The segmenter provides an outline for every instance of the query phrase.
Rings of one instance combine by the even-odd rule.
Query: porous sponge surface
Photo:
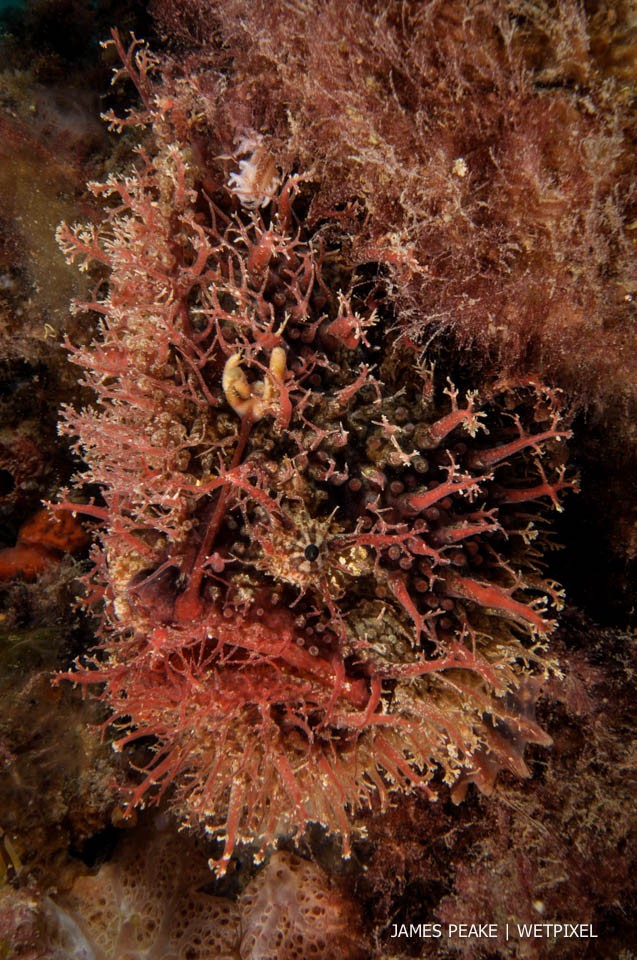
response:
[[[94,949],[95,960],[238,960],[239,908],[233,900],[208,895],[198,889],[211,879],[203,856],[190,855],[185,839],[160,835],[152,843],[127,843],[113,861],[103,866],[96,875],[79,879],[64,904]]]
[[[353,901],[315,864],[290,853],[278,851],[247,885],[237,900],[206,894],[202,888],[210,884],[212,876],[205,856],[186,836],[157,833],[150,836],[144,833],[123,844],[112,861],[102,866],[96,875],[78,878],[70,894],[54,906],[56,931],[52,938],[55,958],[63,956],[79,960],[333,960],[361,960],[365,955],[358,911]]]
[[[358,918],[353,904],[338,888],[329,885],[326,875],[317,865],[285,852],[276,852],[271,858],[267,868],[259,873],[246,888],[239,900],[241,912],[241,933],[240,960],[330,960],[335,957],[346,958],[362,957]]]

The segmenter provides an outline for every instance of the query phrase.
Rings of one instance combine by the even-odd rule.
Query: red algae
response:
[[[393,790],[432,796],[464,775],[492,785],[494,765],[525,773],[519,738],[494,735],[493,730],[519,728],[515,694],[551,668],[545,647],[561,591],[542,574],[543,514],[574,482],[565,476],[566,427],[560,393],[531,378],[494,381],[479,394],[442,383],[396,326],[396,303],[379,270],[358,268],[348,256],[353,230],[326,213],[320,223],[308,216],[313,187],[301,176],[268,163],[267,143],[258,136],[238,146],[233,159],[215,152],[202,85],[171,80],[153,55],[137,41],[126,51],[116,35],[115,43],[141,98],[140,110],[112,124],[146,129],[135,168],[91,187],[104,204],[104,223],[60,227],[58,240],[69,261],[106,268],[108,282],[91,302],[78,305],[101,316],[99,334],[88,347],[68,347],[96,401],[90,409],[65,408],[63,426],[87,464],[81,480],[99,487],[102,502],[81,505],[67,497],[59,508],[86,513],[101,522],[91,578],[104,598],[99,651],[66,676],[84,687],[98,686],[111,711],[118,750],[149,736],[153,745],[130,804],[155,803],[167,790],[182,822],[202,825],[225,843],[218,869],[223,872],[237,841],[255,841],[265,850],[282,834],[298,835],[313,821],[341,837],[345,856],[350,852],[350,812],[362,807],[385,806]],[[524,741],[548,742],[539,727],[526,723]]]
[[[223,78],[223,101],[213,108],[217,125],[229,138],[243,136],[246,129],[267,131],[268,145],[279,163],[310,169],[318,188],[311,205],[315,221],[334,211],[362,226],[352,241],[352,258],[383,262],[394,279],[401,308],[400,324],[418,344],[452,340],[457,350],[471,352],[473,363],[510,372],[535,371],[573,393],[581,403],[611,408],[619,395],[635,403],[635,183],[634,136],[635,52],[634,14],[629,3],[523,2],[512,0],[408,0],[356,4],[333,0],[304,0],[291,4],[256,4],[248,0],[152,2],[167,39],[189,54],[188,69],[211,62]]]

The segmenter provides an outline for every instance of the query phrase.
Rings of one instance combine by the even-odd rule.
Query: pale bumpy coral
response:
[[[182,85],[169,97],[149,75],[156,65],[143,48],[118,46],[145,106],[127,122],[150,124],[151,135],[133,171],[92,187],[105,203],[104,225],[62,226],[57,236],[66,255],[86,267],[94,260],[108,268],[108,285],[88,306],[102,316],[100,335],[90,346],[70,350],[97,399],[94,409],[66,409],[63,430],[74,438],[87,466],[83,479],[99,487],[102,502],[63,504],[102,521],[92,578],[104,600],[101,652],[70,675],[78,684],[99,685],[112,711],[118,748],[151,736],[154,753],[131,800],[135,805],[157,799],[169,788],[183,821],[201,824],[225,841],[223,869],[238,838],[267,846],[281,833],[299,833],[312,820],[341,835],[349,853],[349,810],[387,800],[392,789],[434,792],[433,778],[452,784],[464,773],[508,767],[523,773],[523,742],[547,740],[520,705],[530,674],[546,671],[543,646],[560,591],[542,576],[543,508],[560,506],[561,492],[574,484],[566,475],[560,395],[532,379],[496,382],[480,397],[436,376],[394,324],[394,307],[374,264],[358,270],[347,259],[348,235],[337,214],[318,224],[307,217],[308,191],[299,175],[285,177],[265,209],[243,204],[228,180],[227,161],[204,153],[205,122],[193,89]]]

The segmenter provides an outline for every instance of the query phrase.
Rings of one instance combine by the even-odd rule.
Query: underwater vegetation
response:
[[[591,402],[624,391],[635,398],[635,195],[634,166],[635,20],[632,4],[492,0],[385,4],[303,0],[285,7],[237,0],[209,4],[191,0],[178,6],[157,0],[152,4],[170,42],[186,53],[191,83],[220,97],[204,106],[219,135],[236,144],[249,130],[264,132],[270,154],[283,170],[297,164],[317,186],[311,210],[317,219],[342,204],[361,226],[351,239],[354,262],[374,260],[392,266],[402,329],[430,349],[441,339],[471,354],[472,366],[533,371]]]
[[[357,892],[381,930],[392,923],[417,924],[423,916],[446,923],[471,923],[483,915],[498,923],[498,940],[442,938],[437,944],[420,937],[386,940],[384,949],[402,957],[528,958],[626,958],[634,954],[634,938],[624,919],[633,910],[635,889],[632,875],[637,852],[632,811],[636,769],[631,688],[634,659],[631,637],[612,630],[601,630],[573,610],[562,615],[562,625],[550,643],[562,674],[547,685],[537,714],[554,739],[550,753],[530,748],[526,755],[534,771],[533,781],[502,776],[493,795],[449,809],[439,804],[432,807],[416,795],[401,800],[385,815],[368,819],[368,838],[357,845],[366,867],[357,877]],[[505,939],[507,917],[531,924],[565,912],[594,924],[597,941]]]
[[[152,6],[173,56],[170,69],[175,80],[185,72],[207,94],[203,108],[226,154],[250,131],[261,132],[278,167],[310,173],[315,190],[311,210],[317,218],[334,210],[356,222],[349,252],[353,262],[382,262],[393,281],[403,329],[450,373],[460,364],[474,389],[496,372],[532,376],[566,390],[581,412],[577,453],[582,486],[562,577],[579,605],[596,598],[595,616],[619,624],[635,602],[635,494],[637,401],[635,128],[636,36],[634,4],[627,2],[561,0],[555,3],[501,0],[348,4],[342,0],[267,5],[235,0],[210,5],[191,0],[178,6],[155,0]]]
[[[18,958],[87,954],[281,956],[331,950],[315,938],[316,903],[299,900],[299,887],[336,906],[332,928],[345,956],[576,957],[582,943],[433,942],[390,936],[393,924],[568,917],[597,925],[586,956],[629,960],[635,853],[631,831],[630,638],[625,626],[636,607],[637,507],[634,112],[637,23],[630,2],[291,0],[279,3],[226,0],[79,5],[73,0],[31,0],[4,17],[0,82],[0,518],[0,652],[2,708],[0,719],[0,955]],[[100,96],[110,131],[95,123]],[[184,926],[169,922],[185,903]],[[113,43],[97,47],[114,24]]]
[[[132,804],[155,801],[171,786],[181,818],[225,838],[223,870],[238,839],[268,844],[315,821],[340,835],[349,854],[348,810],[386,803],[392,789],[427,791],[434,777],[452,785],[463,775],[488,791],[502,766],[524,775],[523,744],[551,742],[533,721],[534,678],[547,670],[543,646],[561,602],[559,588],[542,576],[543,514],[575,483],[566,474],[563,442],[568,437],[558,393],[529,378],[496,380],[481,397],[437,380],[405,333],[386,329],[392,305],[381,278],[347,263],[349,232],[334,218],[309,218],[302,174],[280,177],[259,138],[240,144],[238,170],[229,174],[227,161],[195,154],[191,145],[206,137],[190,87],[167,98],[151,75],[157,61],[137,41],[127,50],[115,42],[144,106],[115,125],[150,127],[135,169],[91,187],[106,203],[103,223],[60,227],[57,238],[69,260],[106,267],[108,280],[103,296],[75,306],[100,314],[100,335],[87,347],[69,348],[98,400],[93,408],[65,408],[62,425],[87,464],[80,480],[99,489],[104,504],[61,504],[102,521],[91,586],[104,599],[100,653],[71,674],[76,684],[99,685],[112,713],[118,747],[152,736],[154,757],[144,768]]]

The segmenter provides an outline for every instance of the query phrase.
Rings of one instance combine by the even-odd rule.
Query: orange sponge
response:
[[[33,580],[46,568],[59,561],[64,553],[74,554],[87,546],[89,541],[88,536],[80,524],[71,514],[64,512],[53,513],[47,508],[40,509],[22,525],[15,546],[0,550],[0,582],[20,576],[27,580]]]

